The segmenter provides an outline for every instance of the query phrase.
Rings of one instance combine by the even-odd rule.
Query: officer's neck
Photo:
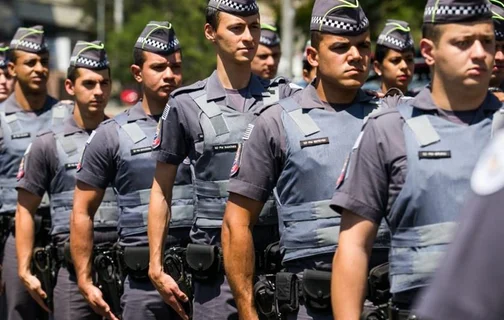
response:
[[[434,77],[431,89],[432,98],[435,105],[441,109],[451,111],[469,111],[478,109],[484,101],[488,92],[486,87],[481,86],[481,88],[468,88],[462,85],[459,86],[444,82]]]
[[[81,108],[76,104],[73,114],[73,118],[75,122],[78,127],[87,131],[96,129],[100,123],[104,121],[105,117],[104,112],[88,113],[86,112],[86,108]]]
[[[240,63],[233,61],[222,61],[218,55],[217,57],[217,76],[220,81],[222,85],[225,89],[234,89],[239,90],[247,87],[250,81],[251,72],[251,68],[250,63]]]
[[[25,111],[34,111],[42,109],[44,105],[47,98],[47,91],[35,92],[31,92],[27,89],[23,89],[19,82],[15,84],[14,94],[17,102],[21,109]]]
[[[360,88],[351,88],[351,89],[331,84],[326,82],[319,78],[317,78],[315,85],[319,99],[328,103],[333,104],[348,104],[353,102]]]
[[[147,115],[156,116],[160,115],[162,114],[167,103],[167,99],[162,99],[150,97],[145,94],[143,95],[142,104],[142,108]]]

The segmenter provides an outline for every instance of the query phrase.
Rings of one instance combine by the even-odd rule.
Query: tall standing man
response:
[[[8,45],[0,41],[0,103],[4,101],[9,97],[12,92],[14,88],[14,77],[11,76],[8,71],[8,67],[9,45]]]
[[[317,68],[317,78],[297,95],[264,109],[246,137],[240,159],[232,173],[229,189],[230,194],[223,223],[222,238],[226,271],[242,319],[259,319],[254,299],[254,250],[252,232],[262,207],[274,188],[277,202],[284,272],[276,274],[276,306],[286,319],[333,319],[329,295],[332,257],[338,242],[338,231],[340,227],[340,215],[328,206],[334,190],[334,184],[359,134],[365,117],[377,107],[377,100],[360,90],[368,75],[371,50],[371,44],[368,20],[358,2],[317,0],[314,4],[310,28],[311,32],[311,45],[307,50],[307,58],[310,64]],[[293,300],[280,298],[282,292],[293,292]],[[380,262],[386,261],[387,249],[384,243]],[[299,282],[304,295],[299,295],[295,288]]]
[[[494,114],[502,104],[488,91],[495,51],[495,38],[489,1],[480,0],[460,1],[450,0],[428,0],[424,15],[423,38],[420,43],[420,51],[433,71],[432,83],[414,98],[400,102],[397,106],[372,115],[364,128],[351,159],[349,172],[331,200],[334,210],[343,210],[339,247],[334,258],[332,278],[332,299],[335,319],[359,319],[366,288],[366,269],[372,244],[381,221],[385,218],[391,230],[390,277],[392,298],[390,313],[393,319],[406,319],[411,316],[411,303],[419,290],[427,286],[457,226],[456,222],[470,188],[470,176],[478,158],[490,138],[495,121]]]
[[[39,134],[24,157],[24,173],[20,178],[17,186],[18,194],[18,202],[15,222],[17,234],[24,235],[16,238],[17,255],[19,260],[18,270],[19,276],[29,293],[44,309],[49,310],[46,301],[52,288],[32,274],[31,268],[33,254],[35,229],[34,216],[44,194],[48,193],[51,206],[51,241],[59,254],[57,258],[62,265],[58,272],[53,296],[53,314],[55,320],[80,319],[84,320],[101,319],[89,306],[79,291],[73,266],[64,257],[65,246],[69,241],[70,220],[75,184],[75,176],[79,158],[92,132],[105,118],[104,111],[111,93],[111,81],[109,64],[103,43],[78,41],[73,50],[64,87],[68,94],[74,97],[74,115],[65,119],[63,124]],[[114,242],[117,238],[117,204],[111,187],[106,200],[99,209],[100,214],[95,216],[95,227],[94,234],[95,242]]]
[[[272,79],[276,77],[281,56],[281,41],[276,27],[263,23],[261,26],[261,34],[258,49],[257,47],[257,52],[251,64],[252,72],[263,79]]]
[[[182,54],[180,45],[172,25],[165,21],[151,21],[145,27],[136,42],[133,51],[134,62],[130,69],[134,78],[142,87],[143,99],[130,109],[110,120],[103,123],[89,142],[83,154],[80,169],[77,174],[77,183],[75,195],[73,217],[71,223],[71,247],[77,273],[79,286],[84,296],[91,306],[98,314],[112,318],[110,306],[106,304],[99,289],[93,284],[90,258],[92,250],[93,240],[92,235],[93,225],[90,217],[95,216],[95,210],[100,203],[107,186],[112,185],[117,192],[120,214],[118,226],[119,232],[119,244],[122,249],[127,276],[124,283],[124,292],[121,298],[122,318],[126,320],[145,319],[176,319],[176,314],[163,300],[147,277],[149,258],[147,236],[147,214],[150,190],[155,168],[155,160],[151,158],[152,144],[158,124],[171,92],[180,86],[182,81]],[[167,247],[185,247],[189,238],[189,231],[193,216],[191,175],[189,165],[180,166],[175,189],[177,193],[172,204],[177,215],[172,227],[169,238],[165,239]]]
[[[0,106],[0,126],[1,130],[0,159],[0,197],[3,205],[0,209],[2,224],[2,239],[7,238],[6,242],[2,241],[3,257],[3,278],[7,303],[8,320],[20,319],[27,320],[35,318],[38,311],[36,303],[25,289],[18,276],[18,271],[14,235],[11,231],[17,201],[16,176],[21,177],[24,173],[24,164],[21,159],[38,132],[44,130],[61,123],[68,113],[66,107],[62,105],[54,106],[58,101],[47,94],[47,81],[49,74],[49,53],[45,41],[44,30],[40,25],[28,28],[19,28],[11,41],[10,46],[8,67],[10,75],[16,79],[13,93]],[[50,219],[48,203],[43,201],[37,214],[46,220]],[[36,238],[42,236],[42,231]]]
[[[248,124],[252,122],[260,108],[281,98],[291,95],[294,90],[288,84],[263,80],[252,74],[250,64],[256,53],[260,37],[260,17],[255,0],[210,0],[206,10],[205,37],[214,45],[217,56],[217,69],[210,77],[173,92],[161,124],[160,141],[155,140],[157,163],[150,201],[148,230],[150,253],[149,276],[165,301],[180,314],[184,313],[181,303],[187,299],[180,291],[172,278],[163,272],[162,261],[167,226],[175,216],[169,205],[176,193],[173,187],[178,165],[188,156],[194,169],[195,201],[195,217],[190,239],[197,245],[188,246],[187,261],[193,270],[195,296],[194,301],[193,319],[225,319],[237,317],[237,312],[221,261],[220,247],[221,241],[220,232],[226,203],[229,174],[236,153],[240,150],[242,139]],[[261,250],[276,239],[275,213],[267,208],[264,212],[261,242],[256,244],[256,250]]]

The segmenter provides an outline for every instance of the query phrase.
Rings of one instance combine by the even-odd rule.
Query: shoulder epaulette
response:
[[[188,86],[182,87],[175,90],[171,93],[171,96],[174,97],[181,94],[186,93],[187,93],[203,89],[206,85],[207,79],[199,81],[198,81]]]

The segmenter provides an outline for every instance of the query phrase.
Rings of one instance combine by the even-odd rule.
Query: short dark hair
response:
[[[219,23],[219,19],[220,11],[212,7],[207,7],[205,12],[206,22],[207,23],[215,30],[217,29]]]
[[[322,39],[322,32],[316,31],[311,31],[311,46],[318,50],[320,46],[320,43]]]
[[[144,51],[142,49],[138,48],[135,47],[133,51],[133,63],[141,68],[142,68],[145,61]]]
[[[440,25],[428,24],[424,24],[422,27],[422,37],[426,39],[428,39],[432,41],[436,44],[438,44],[442,34],[441,26]]]
[[[6,56],[8,61],[11,62],[15,63],[17,59],[16,51],[18,50],[10,49],[9,49]]]
[[[308,72],[312,72],[310,71],[314,68],[313,67],[307,60],[303,60],[302,65],[303,63],[303,70],[306,70]]]
[[[76,80],[79,76],[79,71],[80,67],[70,66],[69,67],[67,70],[67,79],[71,81],[73,83],[75,83]],[[108,70],[109,78],[111,78],[111,71],[109,67],[105,67],[107,68],[100,69],[95,71]]]

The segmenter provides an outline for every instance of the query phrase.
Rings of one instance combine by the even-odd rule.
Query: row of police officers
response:
[[[414,48],[408,23],[390,19],[378,39],[373,68],[383,79],[378,93],[361,90],[370,69],[371,46],[369,21],[357,0],[315,0],[310,26],[311,43],[306,50],[306,61],[317,77],[302,90],[282,77],[275,77],[281,48],[275,28],[261,23],[255,0],[209,0],[204,35],[215,47],[217,68],[208,78],[182,88],[182,47],[170,22],[150,21],[134,44],[131,74],[142,89],[142,99],[130,109],[110,119],[103,113],[111,92],[111,73],[103,42],[76,42],[64,86],[74,100],[58,102],[47,94],[48,56],[43,27],[19,28],[9,46],[0,48],[0,117],[0,234],[2,238],[2,318],[9,319],[99,319],[382,319],[441,319],[461,317],[459,309],[440,310],[443,293],[434,293],[422,299],[420,290],[427,286],[458,226],[457,220],[471,188],[478,194],[491,195],[502,187],[504,180],[488,173],[503,163],[497,138],[470,182],[471,173],[489,140],[504,123],[499,87],[504,77],[504,4],[496,0],[428,0],[424,14],[423,38],[418,46],[432,74],[432,82],[416,94],[407,91],[414,70]],[[483,310],[470,310],[470,300],[466,306],[471,319],[491,319]],[[413,308],[413,301],[420,301],[420,308]]]

